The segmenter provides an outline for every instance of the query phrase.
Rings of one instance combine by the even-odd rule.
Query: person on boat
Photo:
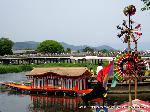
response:
[[[94,77],[94,73],[93,68],[90,68],[90,71],[92,75],[92,77]]]
[[[98,76],[98,73],[102,68],[103,70],[102,63],[99,63],[97,67],[97,71],[96,72]]]
[[[94,81],[95,77],[95,76],[94,72],[92,68],[90,68],[90,71],[92,75],[91,74],[90,81]]]

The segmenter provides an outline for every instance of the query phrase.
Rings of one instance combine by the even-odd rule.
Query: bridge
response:
[[[113,57],[106,57],[90,56],[78,56],[80,57],[72,56],[32,56],[22,57],[18,56],[20,57],[0,57],[0,64],[19,64],[17,65],[22,64],[37,64],[52,63],[85,63],[90,62],[88,63],[93,63],[97,64],[102,62],[103,61],[109,61],[113,60]]]
[[[114,57],[109,57],[95,56],[89,55],[85,56],[87,55],[80,56],[74,55],[75,56],[71,55],[50,55],[52,56],[46,55],[20,55],[16,56],[18,55],[11,55],[7,56],[1,56],[0,59],[0,64],[19,64],[17,65],[22,64],[36,64],[53,63],[88,63],[86,62],[95,64],[102,63],[104,61],[112,61]],[[143,57],[141,58],[145,60],[150,59],[150,57]]]

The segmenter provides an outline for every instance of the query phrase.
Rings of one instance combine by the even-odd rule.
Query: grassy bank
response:
[[[0,65],[0,74],[11,73],[16,73],[25,71],[29,71],[32,70],[33,67],[30,65]]]
[[[33,69],[33,67],[87,67],[88,69],[92,68],[94,71],[95,73],[96,71],[96,69],[98,65],[97,64],[83,63],[75,63],[77,64],[71,63],[50,63],[46,64],[42,64],[36,65],[37,64],[27,65],[0,65],[0,74],[9,73],[16,73],[25,71],[29,71]],[[108,64],[108,62],[104,62],[103,65],[104,66]]]

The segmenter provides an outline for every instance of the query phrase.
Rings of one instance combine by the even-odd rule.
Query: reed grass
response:
[[[32,70],[33,67],[29,65],[0,65],[0,74],[11,73],[16,73],[25,71],[29,71]]]

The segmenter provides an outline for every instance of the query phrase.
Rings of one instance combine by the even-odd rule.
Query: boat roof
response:
[[[47,68],[35,68],[25,76],[39,76],[48,75],[46,76],[50,75],[59,76],[74,77],[86,76],[90,76],[92,75],[90,71],[89,71],[87,67],[51,67]]]

